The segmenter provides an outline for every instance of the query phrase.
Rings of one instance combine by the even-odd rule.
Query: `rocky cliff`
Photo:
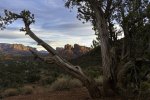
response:
[[[30,46],[25,46],[21,44],[10,44],[4,43],[0,43],[0,52],[1,54],[12,55],[27,55],[31,54],[29,50],[30,49],[35,50],[33,51],[37,51],[36,48],[28,47]]]
[[[0,54],[10,56],[28,56],[32,54],[30,53],[29,49],[35,50],[34,51],[44,55],[46,55],[49,53],[45,51],[37,51],[36,48],[28,47],[30,46],[25,46],[21,44],[14,44],[0,43]],[[72,46],[68,44],[63,47],[64,48],[57,47],[56,50],[60,56],[68,60],[76,58],[90,51],[91,49],[91,48],[83,46],[77,45],[79,44],[74,44],[74,46]]]
[[[59,55],[68,60],[71,59],[77,58],[78,57],[90,51],[91,49],[91,48],[83,46],[77,45],[79,44],[74,44],[74,46],[68,44],[64,46],[64,48],[57,47],[56,50],[57,51]]]

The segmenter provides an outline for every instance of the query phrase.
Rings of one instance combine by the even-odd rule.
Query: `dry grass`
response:
[[[27,95],[15,96],[2,99],[4,100],[91,100],[87,98],[90,98],[86,88],[75,88],[73,89],[72,89],[68,91],[52,91],[35,94]]]
[[[19,89],[21,95],[22,94],[24,95],[31,94],[33,93],[33,87],[31,86],[25,86]]]
[[[60,77],[62,78],[58,78],[55,82],[52,83],[50,87],[51,91],[57,91],[68,90],[72,88],[77,88],[82,86],[81,82],[79,80],[75,79],[71,79],[67,77]]]
[[[77,79],[71,79],[69,82],[71,88],[77,88],[82,87],[82,83]]]
[[[0,93],[0,96],[3,97],[8,97],[12,96],[23,95],[32,94],[33,92],[33,87],[31,86],[23,86],[25,87],[15,88],[11,88],[7,89]]]
[[[14,88],[9,88],[11,89],[7,89],[2,93],[2,97],[4,97],[15,96],[19,94],[19,91],[18,90]]]
[[[102,86],[103,82],[103,76],[98,76],[100,77],[95,78],[96,83],[100,86]]]

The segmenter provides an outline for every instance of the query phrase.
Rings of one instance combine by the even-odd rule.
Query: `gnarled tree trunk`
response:
[[[96,27],[99,33],[101,48],[102,59],[103,71],[103,90],[105,95],[113,95],[114,91],[113,93],[113,87],[114,89],[116,82],[115,84],[115,79],[116,79],[114,74],[115,74],[114,70],[115,65],[113,65],[113,61],[111,55],[111,51],[110,53],[111,46],[109,40],[109,33],[108,29],[107,20],[105,17],[104,13],[100,7],[99,9],[99,6],[96,0],[89,0],[90,4],[91,4],[91,8],[93,9],[95,13],[96,23]]]

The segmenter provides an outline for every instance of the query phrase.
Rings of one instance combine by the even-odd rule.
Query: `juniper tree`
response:
[[[71,9],[75,7],[76,7],[78,12],[77,14],[77,18],[85,22],[89,22],[93,25],[93,29],[94,29],[100,44],[102,57],[103,75],[104,79],[103,80],[103,89],[105,94],[109,94],[108,93],[110,89],[114,92],[118,92],[118,88],[123,88],[119,86],[119,84],[123,84],[126,82],[121,83],[120,80],[124,80],[123,75],[126,75],[129,67],[131,63],[135,64],[136,60],[134,55],[136,54],[135,50],[138,49],[133,46],[135,46],[135,42],[132,40],[137,40],[136,43],[138,45],[137,43],[139,40],[139,36],[138,38],[139,33],[139,29],[138,28],[142,25],[145,30],[149,30],[144,28],[149,26],[145,23],[149,22],[148,16],[145,12],[147,11],[149,5],[149,1],[147,0],[66,0],[66,7],[71,8]],[[123,29],[118,33],[122,32],[124,35],[124,39],[122,40],[118,40],[117,36],[118,32],[114,30],[114,25],[117,24]],[[144,20],[148,20],[147,22],[143,22]],[[135,73],[132,77],[136,76]],[[149,36],[145,34],[144,32],[145,36]]]

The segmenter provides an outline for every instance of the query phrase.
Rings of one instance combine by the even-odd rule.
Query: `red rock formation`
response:
[[[67,44],[63,47],[65,48],[61,48],[57,47],[56,50],[57,51],[59,55],[68,60],[71,59],[76,58],[90,51],[91,49],[91,48],[83,46],[77,45],[79,44],[74,44],[74,47],[70,46],[72,45]]]
[[[0,51],[2,54],[9,55],[7,54],[16,55],[26,55],[31,54],[29,50],[30,49],[35,50],[33,51],[37,51],[36,48],[34,48],[22,45],[23,44],[10,44],[4,43],[0,43]]]
[[[83,46],[77,45],[79,44],[74,44],[74,46],[72,46],[68,44],[67,43],[64,47],[64,48],[57,47],[56,50],[57,51],[59,55],[68,60],[76,58],[90,51],[91,49],[91,48]],[[0,43],[0,54],[9,55],[18,55],[23,56],[21,55],[26,56],[31,55],[30,51],[28,50],[30,49],[35,50],[33,51],[38,52],[36,49],[31,47],[25,46],[21,44],[12,44]],[[39,51],[39,53],[46,55],[49,53],[45,51]]]

